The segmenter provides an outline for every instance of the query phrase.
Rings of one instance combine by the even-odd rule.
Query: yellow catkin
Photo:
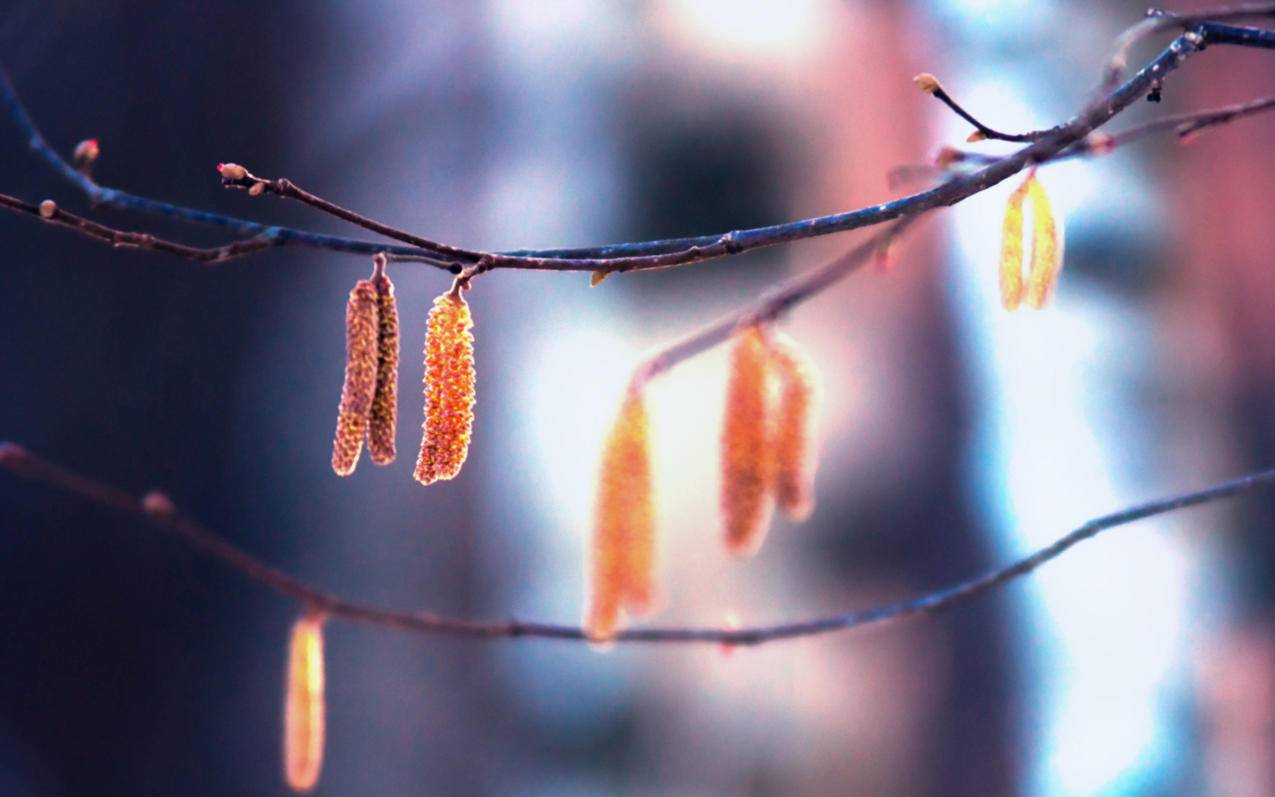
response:
[[[587,560],[589,594],[584,620],[585,632],[592,641],[604,641],[613,637],[619,626],[621,608],[635,615],[650,611],[655,601],[654,574],[656,547],[647,413],[640,387],[632,386],[629,390],[606,440],[600,464],[594,528]]]
[[[425,347],[424,412],[423,437],[414,475],[420,483],[427,485],[439,480],[452,479],[458,474],[467,456],[472,427],[475,398],[475,375],[471,311],[456,286],[451,291],[437,298],[429,315]]]
[[[748,556],[756,552],[765,536],[773,508],[774,459],[772,443],[770,401],[770,366],[766,343],[760,328],[753,326],[738,333],[732,353],[724,419],[721,437],[721,509],[723,516],[725,545],[732,554]]]
[[[818,394],[816,374],[812,363],[796,343],[786,335],[773,333],[770,342],[771,357],[780,385],[780,395],[777,409],[773,448],[775,457],[775,495],[778,506],[785,515],[796,522],[809,518],[814,506],[814,475],[816,464],[814,425]]]
[[[382,273],[372,279],[377,292],[378,317],[377,368],[376,387],[369,420],[368,447],[372,461],[380,466],[394,462],[396,455],[397,386],[400,349],[399,319],[393,285],[388,276]]]
[[[370,280],[360,280],[349,295],[346,316],[346,359],[345,376],[333,446],[332,466],[337,475],[346,476],[353,472],[358,461],[367,431],[376,387],[378,318],[376,289]]]
[[[1057,282],[1063,263],[1063,241],[1059,221],[1054,214],[1046,192],[1038,179],[1031,178],[1028,195],[1031,203],[1033,222],[1033,235],[1031,264],[1027,283],[1026,301],[1031,308],[1040,309],[1046,304]]]
[[[1011,311],[1015,310],[1020,306],[1023,296],[1023,203],[1033,177],[1029,176],[1011,195],[1007,204],[1003,221],[1002,240],[999,275],[999,280],[1002,303],[1005,309]]]
[[[309,792],[317,784],[322,766],[325,736],[325,681],[322,624],[324,620],[320,616],[308,615],[297,620],[293,627],[290,641],[285,703],[284,732],[284,767],[286,783],[295,792]]]

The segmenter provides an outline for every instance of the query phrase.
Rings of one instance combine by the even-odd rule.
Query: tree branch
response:
[[[587,641],[583,630],[575,626],[515,620],[488,622],[448,617],[426,612],[401,611],[362,603],[328,593],[264,562],[179,512],[167,496],[154,491],[141,498],[39,457],[12,443],[0,443],[0,469],[69,493],[99,505],[141,517],[154,528],[179,541],[200,554],[219,561],[254,582],[332,618],[403,631],[484,638],[521,637]],[[649,627],[620,631],[615,641],[629,643],[708,643],[751,646],[782,640],[819,635],[898,620],[915,615],[937,613],[1006,584],[1063,555],[1068,549],[1105,531],[1141,520],[1275,486],[1275,468],[1222,482],[1203,489],[1143,503],[1090,520],[1054,542],[1006,566],[905,601],[796,622],[740,628],[712,627]]]
[[[522,250],[505,253],[483,252],[443,244],[391,228],[302,191],[288,181],[272,181],[277,190],[340,217],[402,240],[409,236],[414,245],[406,249],[276,227],[174,205],[99,186],[88,175],[74,168],[48,145],[28,115],[7,77],[0,76],[0,94],[14,119],[27,134],[32,149],[95,202],[151,212],[195,222],[217,224],[250,235],[268,234],[286,241],[366,254],[381,250],[432,263],[457,274],[463,266],[474,266],[473,275],[501,268],[566,271],[618,272],[683,266],[788,242],[859,229],[956,203],[1001,182],[1026,167],[1046,161],[1073,146],[1138,99],[1160,88],[1163,79],[1192,54],[1211,44],[1266,47],[1275,45],[1275,33],[1200,21],[1194,16],[1151,20],[1155,30],[1172,25],[1191,26],[1155,58],[1123,84],[1093,102],[1075,118],[1039,134],[1039,139],[1023,149],[927,190],[881,204],[830,215],[712,235],[639,242],[581,249]],[[1275,3],[1218,10],[1217,17],[1275,13]]]

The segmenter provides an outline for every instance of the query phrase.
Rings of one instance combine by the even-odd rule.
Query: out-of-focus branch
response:
[[[756,302],[727,315],[682,338],[645,359],[635,372],[636,382],[643,383],[670,370],[680,363],[731,339],[738,329],[752,324],[773,321],[803,302],[856,271],[874,257],[889,257],[891,248],[902,234],[921,217],[915,216],[901,219],[848,252],[820,266],[775,286]]]
[[[1116,40],[1112,53],[1103,69],[1103,78],[1099,88],[1100,92],[1109,90],[1117,85],[1128,66],[1129,54],[1134,46],[1160,32],[1176,29],[1187,30],[1194,26],[1210,22],[1219,22],[1271,17],[1275,15],[1275,2],[1254,2],[1215,7],[1190,14],[1182,14],[1152,7],[1147,12],[1147,18],[1125,30]]]
[[[153,492],[141,498],[36,456],[14,443],[0,443],[0,468],[104,506],[138,516],[153,527],[204,555],[220,561],[246,578],[332,618],[403,631],[486,638],[523,637],[586,641],[583,629],[568,625],[514,620],[485,622],[373,606],[328,593],[264,562],[186,516],[164,494]],[[618,633],[617,642],[674,643],[707,643],[748,646],[789,639],[819,635],[893,621],[919,614],[934,614],[995,589],[1029,573],[1056,558],[1074,546],[1105,531],[1141,520],[1275,486],[1275,469],[1255,473],[1202,489],[1144,503],[1090,520],[1049,545],[1002,568],[902,602],[801,621],[741,628],[715,627],[655,627],[630,629]]]

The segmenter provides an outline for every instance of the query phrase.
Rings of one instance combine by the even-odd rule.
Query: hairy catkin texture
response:
[[[1033,234],[1031,263],[1027,286],[1026,301],[1031,308],[1040,309],[1045,305],[1057,282],[1063,264],[1063,242],[1059,222],[1053,212],[1048,196],[1039,180],[1031,177],[1028,194],[1031,204],[1033,219]]]
[[[635,615],[649,611],[655,603],[654,572],[656,547],[647,413],[640,388],[631,387],[606,441],[600,465],[594,529],[587,561],[589,593],[584,622],[585,633],[593,642],[610,640],[618,630],[621,608]]]
[[[325,733],[325,686],[322,617],[306,616],[297,620],[293,627],[290,641],[286,689],[284,727],[284,765],[286,784],[295,791],[308,792],[317,784],[323,761]]]
[[[372,461],[379,465],[385,465],[393,462],[396,456],[397,381],[400,352],[399,320],[393,285],[387,276],[381,275],[373,279],[377,294],[378,320],[376,388],[369,418],[368,447]]]
[[[773,509],[774,459],[772,443],[770,401],[770,365],[766,342],[760,329],[754,325],[737,334],[731,357],[730,372],[721,441],[721,509],[723,517],[726,547],[733,554],[746,557],[756,552],[765,536]]]
[[[368,429],[377,381],[377,364],[378,310],[376,289],[370,280],[360,280],[350,293],[346,313],[346,359],[345,376],[333,446],[332,467],[339,476],[346,476],[353,472],[358,461]]]
[[[814,426],[818,396],[817,380],[813,365],[793,340],[782,333],[773,333],[770,344],[772,362],[780,383],[780,393],[776,416],[773,447],[775,459],[775,495],[778,506],[785,515],[796,522],[809,518],[814,506],[814,475],[816,464]]]
[[[999,281],[1002,304],[1006,310],[1013,311],[1020,306],[1023,295],[1023,201],[1035,177],[1030,176],[1010,195],[1003,220],[1002,241],[999,274]]]
[[[429,315],[425,349],[425,404],[422,442],[414,476],[423,485],[456,477],[466,459],[471,435],[475,397],[475,374],[471,315],[467,304],[458,291],[452,291],[437,298]]]

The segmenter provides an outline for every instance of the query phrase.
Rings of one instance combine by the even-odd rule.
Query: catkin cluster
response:
[[[325,685],[322,616],[306,615],[297,620],[293,626],[289,647],[284,714],[284,774],[287,785],[296,792],[309,792],[317,784],[323,763],[325,732]]]
[[[787,517],[798,521],[806,519],[813,509],[813,481],[815,462],[813,427],[816,399],[816,383],[813,367],[797,345],[787,336],[752,325],[738,332],[732,354],[721,440],[721,507],[725,545],[732,554],[749,557],[759,549],[767,531],[775,502]]]
[[[1015,311],[1025,299],[1030,308],[1039,309],[1045,305],[1057,282],[1063,264],[1063,240],[1059,221],[1055,216],[1043,186],[1033,171],[1011,195],[1008,201],[1003,222],[999,280],[1002,303],[1006,310]],[[1023,213],[1025,200],[1030,201],[1032,214],[1032,246],[1027,280],[1023,277],[1024,253],[1024,234]]]
[[[439,480],[452,479],[458,474],[467,456],[472,427],[476,385],[471,314],[458,286],[437,298],[429,315],[425,345],[424,409],[423,436],[414,476],[422,484],[427,485]]]
[[[618,628],[622,609],[635,616],[651,611],[654,602],[655,531],[647,415],[640,385],[630,387],[603,449],[595,514],[594,534],[588,564],[589,596],[584,621],[585,632],[592,641],[604,641],[613,637]]]
[[[383,261],[371,280],[359,280],[349,295],[346,314],[346,352],[345,375],[333,447],[332,466],[337,475],[346,476],[354,471],[366,439],[373,462],[385,465],[394,460],[399,346],[398,316],[392,283],[383,272]]]
[[[803,521],[812,512],[815,457],[813,429],[817,400],[815,369],[794,341],[783,335],[751,324],[737,332],[732,353],[721,442],[721,509],[727,550],[740,556],[757,552],[776,504],[790,518]],[[643,393],[642,374],[633,380],[603,447],[593,528],[587,560],[588,599],[584,615],[584,630],[589,639],[602,643],[616,636],[623,614],[637,616],[650,611],[656,602],[655,570],[658,545],[655,524],[648,422]]]

